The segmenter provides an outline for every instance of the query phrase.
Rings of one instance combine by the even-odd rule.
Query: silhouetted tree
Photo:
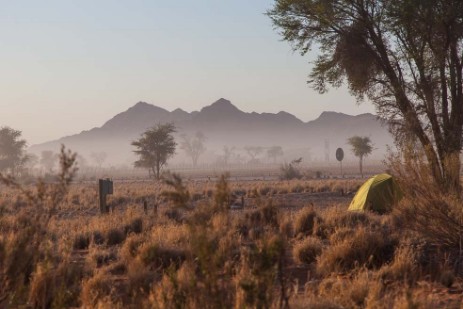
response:
[[[257,156],[263,152],[263,148],[259,146],[245,146],[244,148],[246,152],[250,157],[251,158],[250,162],[256,162],[257,160]]]
[[[315,0],[276,0],[273,8],[268,14],[276,27],[280,29],[283,37],[304,54],[316,45],[319,55],[311,74],[311,82],[320,93],[324,93],[329,85],[339,88],[346,80],[352,94],[361,100],[365,97],[374,104],[379,115],[387,119],[400,147],[403,137],[411,133],[422,146],[435,182],[443,190],[458,194],[460,190],[460,161],[459,156],[462,146],[463,104],[463,1],[437,0],[433,1],[411,0],[335,0],[331,1]]]
[[[7,127],[0,127],[0,172],[8,171],[12,173],[10,174],[16,175],[18,171],[23,165],[27,161],[27,157],[25,153],[26,141],[21,138],[21,131],[15,130],[11,128]]]
[[[160,177],[160,172],[167,163],[167,160],[174,155],[177,144],[174,139],[173,134],[176,130],[173,124],[158,124],[158,125],[144,132],[138,140],[132,142],[131,144],[136,147],[135,153],[139,156],[139,160],[134,163],[135,167],[147,168],[158,180]]]
[[[359,158],[359,167],[362,178],[363,176],[363,159],[371,153],[373,149],[373,146],[369,137],[367,137],[353,136],[348,139],[348,144],[352,146],[352,152],[353,152],[355,156]]]
[[[284,155],[283,148],[280,146],[272,146],[274,147],[270,147],[267,151],[267,156],[272,159],[275,164],[278,157],[282,157]]]
[[[223,149],[223,154],[222,159],[223,157],[223,163],[224,165],[228,165],[231,158],[234,154],[235,150],[235,147],[231,146],[224,146]]]
[[[180,148],[185,151],[186,155],[190,157],[192,160],[193,166],[196,166],[199,158],[206,150],[204,143],[206,139],[203,133],[201,132],[195,132],[197,133],[193,136],[195,137],[189,137],[188,135],[184,134],[180,137],[182,137],[181,145],[180,143]]]

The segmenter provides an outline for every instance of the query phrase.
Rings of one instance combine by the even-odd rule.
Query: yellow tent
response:
[[[348,210],[360,212],[367,210],[383,213],[391,209],[393,205],[399,201],[402,197],[402,193],[396,182],[394,180],[392,176],[388,174],[378,174],[369,179],[360,187],[349,206]]]

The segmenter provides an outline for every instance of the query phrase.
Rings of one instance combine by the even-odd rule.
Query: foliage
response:
[[[460,191],[459,154],[462,145],[463,109],[463,2],[442,0],[433,1],[411,0],[406,1],[398,0],[336,0],[332,1],[312,0],[276,0],[273,9],[267,13],[281,33],[284,39],[293,44],[294,49],[306,53],[313,47],[317,47],[319,54],[311,73],[311,82],[316,90],[322,93],[326,91],[328,85],[339,87],[346,81],[351,92],[361,101],[365,96],[374,104],[379,115],[387,120],[399,146],[411,136],[421,144],[434,178],[441,188],[456,193]]]
[[[281,166],[280,171],[281,171],[280,178],[280,179],[285,180],[298,179],[302,178],[302,175],[299,169],[299,164],[301,163],[302,159],[302,158],[299,159],[291,161],[291,163],[285,163]]]
[[[0,127],[0,171],[10,171],[13,175],[17,174],[19,168],[21,168],[27,160],[27,156],[25,153],[26,141],[21,139],[21,131],[15,130],[11,128],[7,127]]]
[[[236,149],[232,146],[224,146],[223,149],[223,155],[221,156],[221,160],[224,165],[228,165],[230,162],[230,160],[233,156]]]
[[[263,147],[259,146],[245,146],[244,149],[246,152],[250,157],[250,162],[254,163],[258,161],[257,156],[261,154],[263,151]]]
[[[179,175],[174,173],[172,174],[169,173],[164,180],[165,184],[171,187],[173,190],[170,191],[166,190],[160,193],[169,200],[176,209],[190,209],[190,194],[188,190],[184,184],[182,179]]]
[[[169,123],[170,124],[159,124],[143,133],[141,137],[137,140],[132,142],[132,145],[136,147],[135,153],[139,156],[139,160],[134,163],[135,167],[141,167],[149,169],[150,173],[153,173],[157,179],[160,179],[160,173],[163,167],[167,164],[167,160],[174,155],[177,144],[172,134],[176,132],[174,125]]]
[[[463,295],[452,294],[463,276],[459,270],[458,228],[454,224],[459,218],[449,219],[449,224],[443,224],[440,217],[435,219],[428,218],[429,226],[427,230],[419,226],[424,223],[421,206],[410,210],[417,210],[418,218],[411,218],[402,211],[382,216],[369,213],[349,213],[336,202],[331,205],[306,207],[297,212],[282,196],[249,200],[249,206],[255,202],[257,207],[246,207],[242,210],[231,210],[226,206],[229,193],[246,187],[244,193],[268,187],[272,190],[286,188],[288,193],[294,187],[302,187],[301,192],[335,191],[340,182],[347,184],[353,180],[324,180],[265,182],[229,182],[225,175],[214,185],[198,181],[176,181],[176,189],[163,183],[131,182],[119,183],[115,198],[122,199],[116,212],[104,215],[90,215],[95,208],[95,184],[73,183],[57,207],[52,208],[52,217],[47,222],[47,214],[37,220],[35,206],[21,193],[2,186],[0,205],[6,205],[0,213],[0,274],[7,270],[12,276],[7,290],[0,286],[0,308],[239,308],[400,308],[412,304],[429,304],[429,308],[458,308]],[[181,210],[182,220],[145,212],[139,202],[147,198],[151,207],[151,198],[166,190],[196,194],[210,191],[209,197],[194,202],[185,195],[181,199],[189,205],[188,211]],[[165,197],[156,200],[161,209],[168,206]],[[39,205],[37,213],[48,214],[47,208]],[[58,187],[58,182],[46,184],[50,189]],[[36,187],[29,188],[33,195],[37,194]],[[355,180],[351,187],[360,185],[361,181]]]
[[[190,157],[192,160],[193,166],[196,166],[198,162],[199,157],[206,151],[206,149],[204,145],[206,138],[202,132],[195,132],[197,133],[193,136],[195,137],[189,137],[188,135],[184,134],[182,136],[182,140],[180,144],[181,149],[185,150],[186,155]]]
[[[284,149],[280,146],[271,146],[267,151],[267,156],[272,159],[275,163],[278,157],[282,157],[284,153],[283,150]]]
[[[359,166],[360,172],[363,178],[363,159],[371,153],[373,149],[370,138],[368,137],[353,136],[348,139],[348,143],[352,146],[352,151],[359,159]]]
[[[216,190],[214,198],[215,200],[215,205],[218,209],[220,211],[227,211],[230,205],[230,195],[231,195],[228,183],[229,174],[222,174],[219,179],[219,180],[216,185]]]
[[[61,169],[57,177],[57,182],[48,184],[39,179],[34,189],[27,188],[18,183],[14,177],[0,174],[0,182],[18,191],[27,201],[27,211],[22,211],[16,227],[2,224],[3,228],[0,238],[0,245],[3,249],[0,257],[0,307],[4,301],[11,302],[20,302],[25,300],[20,297],[30,288],[30,298],[35,300],[35,294],[39,293],[35,285],[39,277],[55,277],[53,268],[57,266],[59,261],[50,256],[47,251],[51,237],[48,230],[50,221],[68,192],[69,186],[76,173],[75,160],[76,155],[65,150],[64,145],[61,150],[60,163]],[[50,297],[59,296],[58,290],[60,286],[51,284],[45,299],[45,303],[35,306],[41,308],[47,308],[51,302]],[[44,267],[49,264],[54,265],[52,268]],[[4,219],[0,215],[0,222]],[[33,281],[29,280],[33,274]],[[46,285],[47,281],[42,283]],[[54,291],[57,293],[49,293]]]

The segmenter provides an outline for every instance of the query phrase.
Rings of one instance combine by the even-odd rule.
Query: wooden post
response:
[[[147,214],[148,208],[147,202],[145,199],[143,202],[144,213]]]
[[[105,180],[101,179],[99,179],[99,199],[100,213],[102,213],[102,214],[107,212],[106,201],[106,194],[104,191],[104,184]]]
[[[99,197],[100,211],[103,215],[103,213],[108,213],[109,211],[106,200],[106,196],[109,194],[113,194],[113,182],[109,178],[107,179],[99,179]]]

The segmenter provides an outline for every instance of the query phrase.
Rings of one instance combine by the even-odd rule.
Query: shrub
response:
[[[386,283],[398,281],[402,281],[407,282],[410,284],[416,280],[418,276],[418,268],[416,262],[416,258],[415,254],[412,249],[407,246],[405,247],[401,247],[397,249],[394,255],[394,259],[392,263],[384,266],[378,271],[378,275],[381,280]]]
[[[268,194],[272,192],[272,188],[268,186],[266,186],[259,189],[259,194],[262,196],[270,195],[271,194]]]
[[[298,213],[296,218],[295,219],[294,227],[294,231],[296,235],[301,234],[310,235],[313,233],[315,222],[315,220],[319,219],[313,207],[309,207],[311,208],[304,208]]]
[[[170,247],[163,247],[157,244],[146,244],[140,248],[139,256],[143,263],[147,266],[151,266],[152,269],[155,269],[159,267],[166,269],[171,265],[174,265],[178,268],[186,258],[186,254],[184,250],[178,248]]]
[[[82,284],[82,289],[81,293],[80,298],[82,302],[82,307],[87,308],[95,308],[99,301],[107,297],[111,293],[112,285],[111,279],[102,272],[98,272],[96,275],[86,280]]]
[[[322,252],[316,269],[322,274],[328,274],[332,272],[348,271],[360,266],[365,266],[371,268],[379,267],[392,259],[397,240],[389,235],[379,231],[369,230],[360,226],[355,232],[353,236],[345,238],[342,242],[332,245]]]
[[[126,235],[122,230],[121,230],[117,228],[113,228],[109,230],[108,229],[106,236],[106,242],[108,246],[112,246],[120,244],[125,241]]]
[[[298,263],[303,264],[310,264],[316,261],[317,256],[319,256],[322,250],[322,243],[319,239],[315,237],[309,236],[302,241],[295,244],[293,250],[293,254],[294,258]]]
[[[90,236],[87,234],[79,234],[75,236],[73,243],[73,249],[76,250],[83,250],[88,249],[90,242]]]
[[[284,163],[280,168],[280,179],[285,180],[297,179],[301,179],[302,178],[302,174],[301,173],[295,166],[295,164],[289,163],[291,164]]]
[[[97,245],[101,245],[104,244],[105,240],[104,235],[99,231],[94,231],[92,234],[92,239],[93,243]]]
[[[133,219],[129,224],[124,227],[125,234],[128,234],[133,233],[138,234],[142,233],[143,229],[143,220],[140,218],[135,218],[137,219]]]

